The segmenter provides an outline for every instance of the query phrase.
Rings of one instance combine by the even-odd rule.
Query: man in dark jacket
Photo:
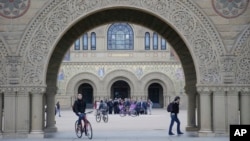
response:
[[[78,125],[82,124],[81,123],[81,120],[84,119],[85,115],[86,103],[83,99],[83,98],[82,94],[79,93],[77,97],[77,100],[75,101],[73,106],[75,110],[75,114],[79,117],[78,121]]]
[[[177,134],[183,134],[180,130],[180,122],[177,115],[178,115],[179,111],[179,107],[180,97],[178,96],[176,96],[173,102],[173,105],[171,113],[171,122],[169,128],[169,135],[174,135],[173,131],[172,133],[172,128],[175,121],[177,124]]]

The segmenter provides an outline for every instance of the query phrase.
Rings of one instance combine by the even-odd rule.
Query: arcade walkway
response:
[[[186,118],[186,111],[181,111],[179,116],[180,118],[182,127],[181,128],[185,134],[180,136],[174,135],[176,136],[170,136],[167,134],[168,130],[167,131],[170,120],[169,114],[165,110],[161,109],[153,109],[152,115],[141,115],[138,117],[131,117],[127,116],[125,117],[121,117],[118,115],[113,115],[109,116],[109,122],[105,124],[102,120],[100,123],[96,123],[94,114],[88,115],[88,119],[92,124],[93,132],[93,141],[228,141],[230,137],[197,137],[195,133],[185,132]],[[61,113],[62,117],[56,117],[56,124],[58,128],[58,132],[51,134],[46,134],[46,139],[37,139],[33,138],[27,139],[17,139],[23,141],[29,140],[40,141],[50,140],[57,141],[66,140],[64,141],[83,140],[88,140],[85,136],[81,139],[77,139],[77,138],[74,132],[74,124],[76,117],[71,110],[62,110]],[[12,141],[12,139],[0,139],[6,141]],[[176,132],[176,125],[174,125],[173,131]]]

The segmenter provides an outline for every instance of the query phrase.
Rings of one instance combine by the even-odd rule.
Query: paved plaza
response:
[[[153,141],[228,141],[230,137],[197,137],[196,132],[185,132],[186,120],[187,116],[185,110],[180,111],[179,117],[181,121],[181,128],[185,135],[177,136],[179,135],[169,136],[168,133],[168,128],[170,120],[169,114],[163,109],[154,109],[152,115],[141,115],[138,117],[132,117],[128,116],[124,117],[120,117],[119,115],[109,115],[109,120],[107,124],[102,121],[100,123],[96,123],[94,113],[88,115],[88,118],[92,125],[93,131],[93,141]],[[80,139],[77,138],[74,131],[74,123],[77,118],[71,110],[62,110],[61,117],[56,116],[56,125],[58,128],[58,132],[54,133],[46,134],[46,138],[42,139],[31,138],[27,139],[17,139],[20,140],[64,140],[68,141],[79,140],[88,140],[86,136]],[[173,130],[176,134],[176,125],[175,123]],[[11,139],[0,139],[6,141],[13,140]],[[90,109],[86,110],[90,112]]]

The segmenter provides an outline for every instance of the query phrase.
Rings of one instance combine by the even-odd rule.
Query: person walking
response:
[[[174,135],[173,131],[172,133],[172,128],[174,124],[175,121],[177,124],[177,133],[178,135],[183,134],[180,129],[180,122],[177,115],[178,115],[179,111],[179,109],[180,97],[178,96],[176,96],[174,100],[172,105],[172,109],[170,113],[171,117],[171,122],[169,128],[169,135]]]
[[[56,110],[59,116],[60,117],[61,117],[60,110],[60,105],[59,101],[57,101],[56,106]]]

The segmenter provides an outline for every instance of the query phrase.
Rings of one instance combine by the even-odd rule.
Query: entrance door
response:
[[[116,98],[122,98],[122,99],[126,98],[130,98],[130,88],[127,82],[120,80],[118,81],[117,81],[114,83],[113,84],[111,87],[111,98],[115,99]]]
[[[83,98],[84,98],[87,104],[87,108],[92,108],[93,106],[93,89],[91,85],[87,83],[83,83],[85,84],[81,84],[78,89],[78,92],[83,94]]]
[[[148,88],[148,97],[153,103],[153,107],[156,108],[162,108],[163,106],[163,89],[161,85],[157,83],[155,83],[151,84]]]

